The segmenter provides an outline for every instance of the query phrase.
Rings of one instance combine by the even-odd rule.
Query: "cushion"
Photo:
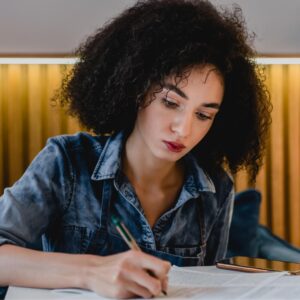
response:
[[[258,257],[265,258],[272,260],[277,260],[295,262],[300,262],[300,249],[290,244],[284,240],[275,235],[267,228],[265,226],[259,225],[257,232],[258,240]]]

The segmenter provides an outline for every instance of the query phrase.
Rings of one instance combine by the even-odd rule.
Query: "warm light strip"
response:
[[[54,58],[48,57],[50,58],[44,57],[38,58],[34,57],[30,57],[26,58],[27,57],[21,58],[23,57],[18,58],[10,57],[12,58],[6,57],[0,57],[0,64],[25,64],[44,64],[48,65],[55,64],[61,65],[68,64],[74,64],[77,60],[77,58]]]
[[[0,58],[0,65],[7,64],[48,64],[46,65],[53,64],[59,64],[57,65],[64,64],[73,64],[77,62],[79,58],[53,58],[49,57],[49,58],[44,57],[38,58],[32,57],[24,58],[4,57]],[[287,58],[281,57],[283,58],[275,57],[258,57],[254,60],[259,64],[267,65],[270,64],[300,64],[300,57],[285,57]]]
[[[275,65],[273,64],[281,65],[290,64],[288,65],[295,64],[300,64],[300,57],[262,57],[258,57],[255,59],[256,63],[266,65],[271,65],[269,64]]]

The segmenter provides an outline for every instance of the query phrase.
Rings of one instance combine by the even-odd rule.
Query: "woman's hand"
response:
[[[139,296],[146,298],[150,298],[154,296],[158,296],[161,292],[167,290],[168,280],[167,275],[171,266],[169,262],[160,259],[140,251],[130,250],[129,251],[114,255],[103,257],[91,256],[91,263],[87,270],[87,274],[85,284],[86,288],[91,290],[103,296],[118,298],[127,298]]]
[[[10,285],[35,288],[47,288],[51,289],[64,288],[82,288],[92,290],[100,295],[117,298],[143,297],[147,298],[158,295],[163,291],[167,289],[168,279],[167,275],[170,268],[170,263],[140,251],[132,250],[115,255],[105,256],[100,256],[85,254],[72,254],[64,253],[42,252],[23,248],[18,246],[5,244],[0,247],[0,270],[5,270],[5,272],[0,272],[0,285],[5,286]]]

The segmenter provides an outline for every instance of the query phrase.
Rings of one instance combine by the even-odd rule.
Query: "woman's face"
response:
[[[212,125],[215,117],[219,110],[222,101],[224,90],[223,81],[222,77],[213,65],[195,66],[186,80],[182,80],[179,84],[175,85],[175,78],[166,78],[163,90],[155,94],[155,98],[150,104],[139,110],[133,133],[138,135],[142,140],[143,150],[147,151],[156,158],[169,161],[177,161],[185,155],[203,139],[208,132]],[[150,92],[146,99],[146,103],[152,95]]]

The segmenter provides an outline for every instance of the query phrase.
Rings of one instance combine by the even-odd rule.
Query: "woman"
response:
[[[83,132],[73,136],[53,137],[32,163],[21,179],[5,191],[0,202],[0,268],[0,285],[15,285],[51,288],[76,287],[89,289],[106,296],[126,298],[135,296],[152,297],[167,289],[167,274],[171,263],[179,266],[212,264],[225,256],[233,202],[233,181],[228,172],[233,174],[242,167],[247,168],[254,180],[261,163],[265,137],[270,121],[270,103],[253,61],[254,51],[249,45],[248,36],[238,7],[232,13],[219,11],[206,1],[160,0],[140,1],[90,37],[77,51],[80,59],[62,86],[61,101],[95,136]],[[111,222],[112,214],[119,215],[143,251],[129,250]],[[44,253],[24,248],[42,235]]]

